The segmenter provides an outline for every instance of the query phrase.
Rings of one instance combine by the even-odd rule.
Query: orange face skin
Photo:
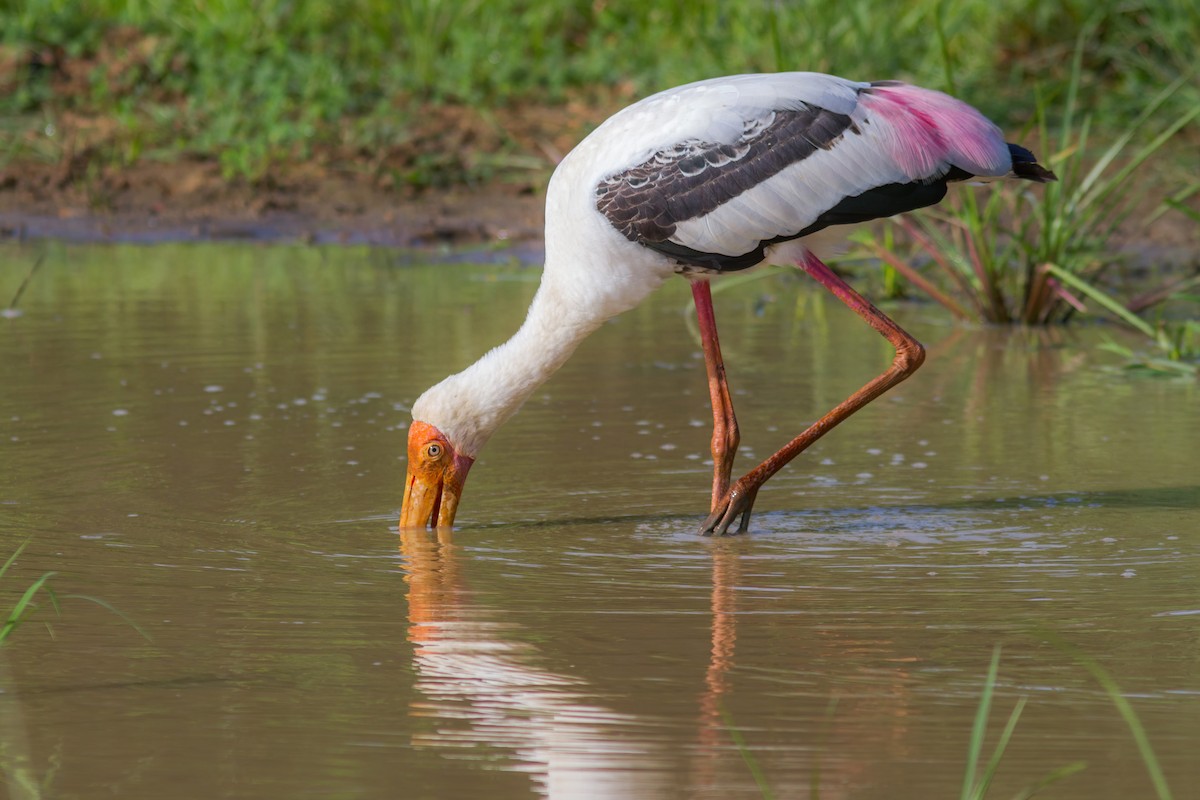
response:
[[[414,421],[409,430],[407,478],[399,524],[400,529],[452,527],[468,470],[473,463],[473,458],[457,453],[449,441],[437,428],[424,422]]]

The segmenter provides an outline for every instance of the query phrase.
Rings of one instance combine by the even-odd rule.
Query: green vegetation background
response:
[[[16,159],[62,159],[64,125],[81,117],[110,119],[118,134],[104,144],[109,162],[196,157],[219,159],[227,177],[260,177],[271,162],[308,158],[317,149],[363,150],[404,143],[430,104],[553,106],[597,89],[625,99],[704,77],[750,71],[817,70],[863,79],[899,78],[957,92],[1007,127],[1024,125],[1032,114],[1034,89],[1051,98],[1067,85],[1071,52],[1081,31],[1090,30],[1085,56],[1084,108],[1107,115],[1115,128],[1135,116],[1146,97],[1190,67],[1200,26],[1200,5],[1191,0],[916,0],[708,1],[578,0],[531,2],[520,0],[242,0],[0,0],[0,167]],[[1200,102],[1195,84],[1173,99],[1181,106]]]

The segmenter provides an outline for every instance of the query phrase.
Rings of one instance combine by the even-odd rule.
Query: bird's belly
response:
[[[740,275],[768,264],[790,266],[800,263],[809,252],[819,253],[823,256],[839,255],[849,248],[848,235],[854,226],[837,226],[822,230],[799,239],[788,240],[769,245],[765,248],[762,260],[746,267],[738,267],[737,271]],[[730,272],[715,267],[711,268],[692,263],[674,262],[674,273],[685,276],[716,276]]]
[[[794,265],[803,260],[807,253],[812,252],[824,257],[840,255],[849,248],[848,236],[857,226],[840,225],[827,228],[799,239],[786,241],[769,246],[766,250],[765,263],[784,265]]]

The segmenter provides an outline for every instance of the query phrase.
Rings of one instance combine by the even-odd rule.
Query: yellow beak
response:
[[[443,464],[431,465],[410,461],[407,473],[405,490],[399,522],[399,529],[434,528],[449,528],[453,524],[468,471],[473,462],[470,458],[454,454]]]
[[[414,470],[409,468],[399,524],[400,529],[448,526],[452,525],[459,499],[455,492],[446,492],[444,481],[439,479],[432,481],[421,475],[414,475]]]

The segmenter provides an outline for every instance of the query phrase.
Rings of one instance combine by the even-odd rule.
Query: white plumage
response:
[[[865,83],[814,73],[730,76],[698,82],[653,95],[613,115],[571,151],[554,172],[547,193],[545,272],[523,327],[512,338],[463,371],[430,388],[413,406],[413,418],[442,437],[438,441],[469,465],[490,436],[570,355],[578,343],[607,319],[633,307],[674,273],[701,274],[744,268],[764,261],[798,262],[812,274],[803,235],[826,226],[893,214],[940,200],[948,180],[1013,174],[1032,180],[1053,179],[1025,150],[1006,144],[998,128],[971,107],[941,93],[892,82]],[[705,345],[720,361],[714,327]],[[410,436],[410,488],[413,483],[413,440]],[[829,279],[813,275],[843,296]],[[723,533],[731,519],[713,527]]]

